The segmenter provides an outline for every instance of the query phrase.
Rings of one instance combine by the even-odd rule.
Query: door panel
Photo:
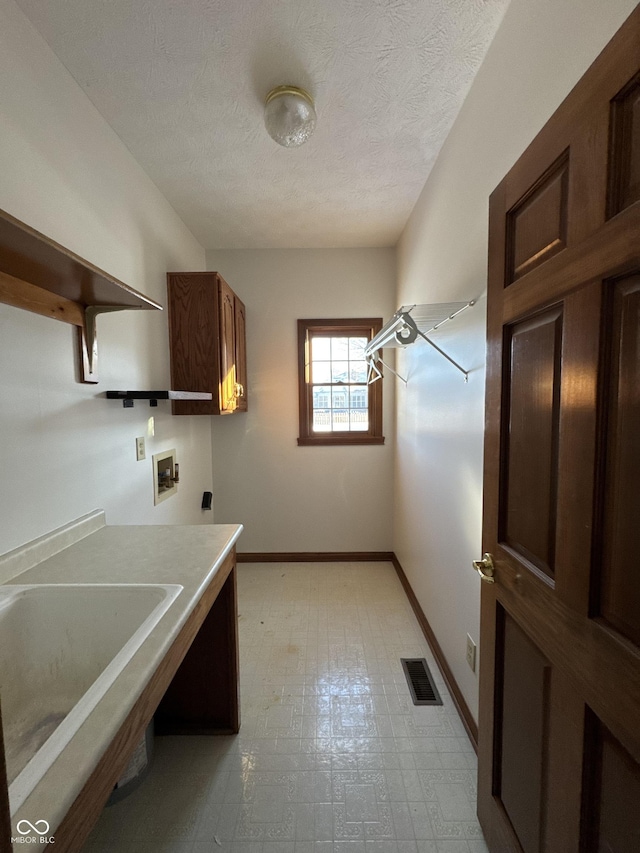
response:
[[[560,394],[562,331],[562,312],[556,309],[507,328],[504,371],[508,385],[504,390],[508,402],[505,410],[508,420],[503,429],[506,444],[506,479],[502,493],[502,539],[515,551],[550,576],[554,573],[557,481],[557,460]]]
[[[568,173],[569,159],[567,151],[561,157],[534,185],[508,214],[507,231],[508,238],[507,249],[508,253],[507,282],[508,285],[565,248],[567,236],[567,219]]]
[[[483,550],[494,555],[494,584],[483,584],[481,622],[478,813],[491,853],[624,853],[639,849],[640,815],[640,579],[632,546],[640,515],[640,206],[637,189],[640,12],[638,8],[497,188],[490,200],[487,381]]]
[[[546,783],[546,750],[549,698],[550,668],[548,662],[517,624],[506,612],[502,611],[501,618],[502,662],[502,681],[499,772],[499,781],[496,787],[496,794],[500,799],[517,837],[525,853],[536,853],[540,848],[544,819],[543,789]]]
[[[613,315],[612,320],[612,360],[607,391],[609,399],[607,415],[609,431],[607,467],[604,500],[606,510],[601,582],[601,602],[600,613],[617,631],[640,646],[640,572],[628,571],[638,559],[638,523],[640,519],[640,455],[637,450],[640,439],[640,277],[631,277],[615,284],[612,288]]]
[[[640,825],[637,814],[640,797],[640,766],[592,713],[588,712],[588,740],[585,751],[586,773],[587,780],[585,798],[583,833],[583,853],[636,853],[640,848]]]
[[[612,102],[612,111],[611,120],[612,136],[610,158],[610,192],[609,215],[612,216],[640,199],[640,74],[633,79]]]

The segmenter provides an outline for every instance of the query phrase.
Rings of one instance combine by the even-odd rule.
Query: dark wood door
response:
[[[494,575],[482,584],[478,813],[491,853],[630,853],[640,851],[640,570],[635,538],[640,522],[640,11],[636,10],[494,192],[490,202],[488,357],[483,548],[493,556]]]

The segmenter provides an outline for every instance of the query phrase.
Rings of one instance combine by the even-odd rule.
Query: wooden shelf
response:
[[[162,306],[53,241],[5,212],[0,211],[0,272],[33,285],[84,307],[117,305],[134,309],[162,309]]]
[[[208,392],[175,391],[171,390],[145,391],[128,391],[113,390],[105,392],[107,399],[115,399],[122,400],[124,407],[133,407],[134,400],[149,400],[151,406],[157,405],[157,400],[211,401],[213,395]]]
[[[95,329],[95,317],[100,313],[119,310],[151,309],[162,310],[161,305],[140,293],[4,211],[0,211],[0,302],[63,321],[79,327],[82,342],[84,371],[82,381],[97,383]]]

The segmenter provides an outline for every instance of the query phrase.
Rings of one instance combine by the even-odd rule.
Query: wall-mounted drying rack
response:
[[[131,309],[153,309],[162,310],[162,306],[5,212],[0,210],[0,302],[77,326],[81,352],[81,381],[89,383],[98,383],[96,320],[98,314]]]
[[[156,407],[158,399],[167,400],[188,400],[211,401],[213,395],[209,392],[193,392],[168,390],[152,391],[122,391],[117,390],[105,392],[107,399],[116,399],[121,400],[125,408],[134,407],[134,400],[149,400],[150,407]]]
[[[365,356],[368,366],[368,384],[378,380],[382,375],[377,365],[381,364],[399,378],[407,385],[407,381],[381,359],[380,350],[386,347],[404,347],[414,342],[419,336],[463,374],[467,383],[469,374],[453,359],[427,336],[448,321],[452,320],[462,312],[475,304],[475,299],[465,303],[461,302],[426,304],[402,306],[369,343],[365,350]]]

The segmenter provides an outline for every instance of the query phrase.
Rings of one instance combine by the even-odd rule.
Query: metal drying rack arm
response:
[[[419,336],[462,373],[467,383],[469,373],[428,337],[429,333],[436,330],[446,322],[452,320],[462,312],[475,304],[475,299],[466,303],[452,303],[436,304],[420,306],[426,311],[426,317],[430,324],[426,330],[420,329],[416,321],[411,315],[411,311],[418,306],[414,305],[401,307],[393,317],[370,342],[365,350],[365,357],[370,366],[369,377],[369,382],[374,381],[380,377],[380,373],[374,365],[379,361],[406,384],[406,380],[382,360],[379,351],[386,346],[406,346],[414,342]],[[376,374],[375,379],[371,379],[372,371]]]

